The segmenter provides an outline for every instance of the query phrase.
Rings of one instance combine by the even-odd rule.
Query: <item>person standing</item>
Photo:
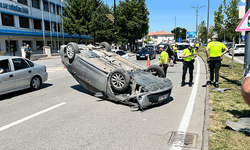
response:
[[[165,76],[166,77],[168,66],[168,61],[169,57],[168,54],[164,49],[164,45],[159,45],[159,49],[161,53],[160,56],[160,67],[164,70]]]
[[[208,84],[213,85],[217,88],[219,87],[219,70],[221,66],[222,57],[228,50],[228,48],[222,43],[218,41],[217,40],[218,37],[214,35],[213,37],[212,35],[212,41],[207,45],[206,52],[208,62],[210,70],[210,82],[209,80]],[[226,50],[222,53],[221,54],[222,49],[224,49]],[[215,83],[214,80],[214,73],[215,75]]]
[[[31,55],[32,51],[32,50],[29,45],[30,44],[27,44],[25,49],[24,50],[25,54],[26,52],[26,58],[30,60]]]
[[[173,47],[174,57],[174,62],[172,63],[176,64],[177,56],[177,50],[180,48],[178,47],[177,49],[177,44],[176,43]]]
[[[170,49],[170,45],[167,45],[167,47],[165,51],[167,52],[169,57],[168,56],[169,61],[169,65],[173,67],[174,65],[173,61],[174,59],[174,54],[171,48]]]
[[[193,78],[194,62],[194,58],[197,56],[195,51],[196,50],[192,48],[190,44],[189,47],[183,50],[183,52],[181,56],[183,59],[183,70],[182,79],[181,86],[183,87],[185,85],[185,81],[187,70],[188,68],[189,70],[189,86],[191,87],[193,83],[192,84]]]
[[[196,53],[198,53],[199,46],[199,42],[196,42],[195,45],[196,49]]]

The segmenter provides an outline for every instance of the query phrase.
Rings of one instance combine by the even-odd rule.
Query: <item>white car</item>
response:
[[[121,50],[113,50],[115,49],[111,50],[113,52],[119,55],[124,58],[129,59],[129,56],[125,51]]]
[[[46,71],[46,67],[43,65],[39,65],[25,58],[13,56],[0,56],[0,95],[28,88],[31,88],[32,90],[36,90],[40,88],[41,84],[47,80],[48,74]]]
[[[177,48],[179,48],[177,51],[177,60],[182,60],[183,58],[181,56],[183,52],[183,50],[189,47],[189,44],[187,43],[177,43]]]
[[[235,56],[236,54],[240,55],[243,54],[244,56],[245,52],[245,44],[235,44],[234,46],[234,52]],[[233,49],[233,48],[230,48],[229,51],[229,55],[232,55],[233,51],[232,53]]]

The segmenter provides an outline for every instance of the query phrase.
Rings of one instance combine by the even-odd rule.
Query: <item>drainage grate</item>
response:
[[[169,144],[172,144],[177,147],[181,147],[192,148],[196,147],[196,144],[198,135],[196,134],[187,133],[183,132],[172,132],[169,142]]]

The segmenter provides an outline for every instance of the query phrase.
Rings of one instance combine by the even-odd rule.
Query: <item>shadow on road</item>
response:
[[[93,96],[93,94],[87,90],[82,86],[80,84],[76,85],[70,87],[80,92]]]
[[[18,91],[5,94],[0,96],[0,101],[13,98],[14,97],[18,96],[32,92],[35,92],[29,88],[27,89],[26,89]],[[53,85],[54,84],[42,83],[40,89],[36,90],[38,91],[49,87]]]

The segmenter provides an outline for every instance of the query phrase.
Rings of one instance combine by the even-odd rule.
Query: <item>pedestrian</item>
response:
[[[24,50],[25,54],[26,52],[26,58],[30,60],[31,55],[32,51],[32,50],[29,45],[30,44],[27,44],[25,49]]]
[[[208,43],[206,50],[206,53],[209,66],[210,70],[210,81],[208,81],[208,84],[213,85],[217,88],[219,87],[219,70],[221,66],[222,57],[226,52],[227,54],[228,49],[224,44],[218,41],[217,40],[218,37],[215,35],[213,36],[212,37],[212,41]],[[221,54],[222,49],[224,49],[226,50],[222,53]],[[215,83],[214,80],[214,73],[215,75]]]
[[[176,64],[178,63],[176,63],[177,57],[177,50],[180,48],[176,46],[178,45],[176,43],[173,47],[174,57],[174,59],[173,63]]]
[[[169,57],[168,54],[164,49],[164,45],[159,45],[159,49],[161,53],[160,56],[160,67],[164,70],[165,76],[166,77],[168,66],[168,61]]]
[[[199,42],[196,42],[195,45],[196,49],[196,53],[198,53],[199,46]]]
[[[183,50],[183,52],[181,56],[183,59],[183,69],[182,80],[181,85],[182,87],[185,86],[185,81],[187,70],[188,68],[189,70],[189,87],[191,87],[193,83],[192,84],[193,80],[193,76],[194,64],[194,59],[197,55],[196,54],[195,48],[194,50],[190,44],[189,47]]]
[[[243,82],[241,89],[241,92],[244,100],[250,107],[250,71],[246,76]]]
[[[174,54],[171,48],[170,49],[170,45],[167,45],[166,52],[168,53],[169,59],[169,64],[170,66],[174,66],[173,59],[174,61]]]

